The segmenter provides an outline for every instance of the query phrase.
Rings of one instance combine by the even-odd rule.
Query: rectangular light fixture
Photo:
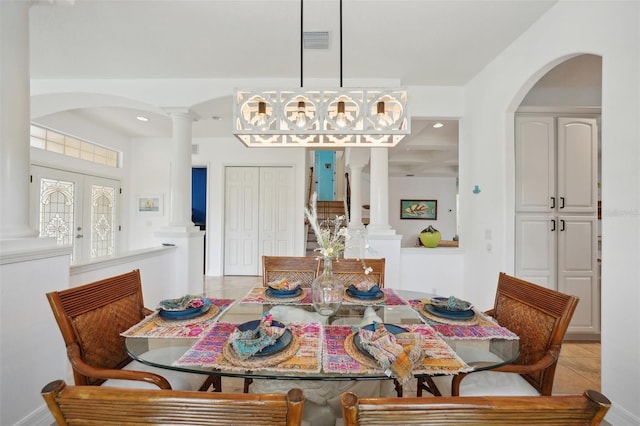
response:
[[[410,133],[410,119],[407,109],[407,92],[403,89],[373,88],[338,88],[340,89],[286,90],[236,90],[234,94],[233,134],[249,147],[368,147],[393,147],[405,136]]]

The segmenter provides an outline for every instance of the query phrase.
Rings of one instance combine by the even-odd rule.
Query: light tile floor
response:
[[[555,376],[553,394],[581,394],[588,389],[600,390],[600,342],[564,342]],[[205,290],[208,295],[216,297],[226,297],[230,298],[242,296],[252,288],[262,284],[262,277],[250,276],[226,276],[224,277],[208,277],[205,281]],[[243,379],[223,378],[223,391],[228,392],[242,392],[243,386]],[[405,387],[404,395],[408,397],[416,395],[415,381]]]

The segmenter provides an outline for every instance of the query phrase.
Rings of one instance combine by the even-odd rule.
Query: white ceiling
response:
[[[131,78],[284,79],[299,81],[301,74],[300,41],[300,0],[40,0],[39,4],[32,6],[30,18],[31,77],[37,79],[94,78]],[[343,0],[342,75],[346,88],[350,79],[388,79],[404,86],[463,86],[554,4],[556,0]],[[442,129],[432,129],[433,120],[422,118],[412,120],[412,134],[390,153],[390,175],[457,176],[457,121],[447,121]],[[337,87],[340,83],[340,0],[304,0],[304,31],[329,31],[329,50],[304,50],[302,76],[306,79],[334,79]],[[171,136],[171,121],[165,116],[150,116],[150,123],[141,123],[131,119],[137,111],[113,108],[92,108],[71,112],[132,137]],[[193,107],[203,119],[194,124],[193,137],[230,136],[231,97],[218,99]],[[210,120],[210,116],[221,116],[223,121]]]

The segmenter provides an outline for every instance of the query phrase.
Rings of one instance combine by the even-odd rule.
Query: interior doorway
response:
[[[200,230],[205,231],[203,257],[204,255],[203,267],[203,271],[206,275],[207,245],[206,223],[207,211],[207,167],[192,167],[192,214],[191,219],[195,226],[199,226]]]
[[[335,165],[336,151],[330,151],[316,150],[315,155],[314,167],[315,173],[315,186],[319,201],[335,201],[335,174],[336,176]]]

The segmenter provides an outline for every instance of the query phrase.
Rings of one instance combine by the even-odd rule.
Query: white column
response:
[[[0,200],[0,239],[5,240],[38,236],[38,232],[29,226],[30,128],[29,11],[30,1],[0,1],[0,127]]]
[[[170,189],[169,228],[189,230],[194,227],[191,217],[191,213],[192,205],[191,201],[192,173],[192,123],[197,117],[187,109],[174,109],[168,111],[173,121],[173,132],[171,164]]]
[[[351,196],[350,205],[351,205],[349,227],[351,229],[363,229],[364,227],[362,220],[362,199],[361,195],[362,187],[362,173],[363,165],[349,165],[350,175],[350,192]]]
[[[390,235],[395,234],[395,230],[392,229],[389,223],[389,210],[388,177],[388,148],[384,147],[376,147],[371,149],[370,180],[370,222],[367,228],[369,235],[376,234],[381,234]]]

